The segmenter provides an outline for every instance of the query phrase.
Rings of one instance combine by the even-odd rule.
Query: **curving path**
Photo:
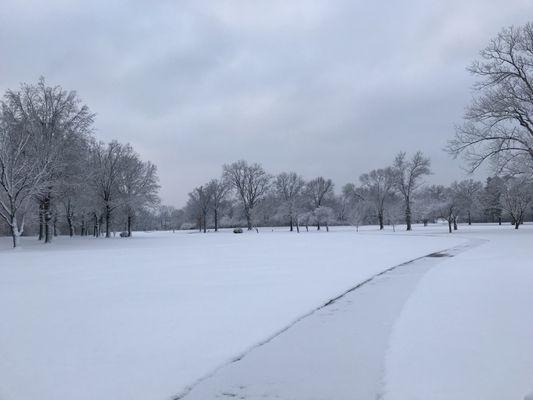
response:
[[[175,398],[193,400],[224,399],[304,399],[308,400],[329,399],[381,399],[385,357],[393,326],[407,300],[424,274],[443,260],[475,247],[485,241],[474,239],[462,245],[428,255],[394,267],[366,281],[326,304],[288,328],[231,363],[223,367]]]

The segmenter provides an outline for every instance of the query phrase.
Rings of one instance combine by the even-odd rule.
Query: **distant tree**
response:
[[[159,198],[157,194],[159,189],[157,170],[156,166],[150,162],[143,162],[140,158],[138,154],[132,150],[125,152],[120,171],[119,194],[126,216],[126,228],[127,236],[131,238],[133,220],[139,209],[146,207],[155,207],[159,202]]]
[[[226,182],[235,189],[242,203],[247,223],[248,230],[252,230],[253,222],[254,210],[257,205],[264,197],[269,190],[271,177],[263,168],[259,163],[248,164],[244,159],[230,164],[223,165],[223,175]]]
[[[207,188],[211,195],[211,203],[213,211],[214,221],[214,229],[216,233],[218,231],[219,219],[220,212],[228,193],[230,187],[226,181],[217,179],[213,179],[208,183]]]
[[[132,154],[133,150],[130,145],[122,145],[115,140],[106,145],[103,142],[95,143],[91,150],[91,181],[94,191],[99,202],[95,209],[103,209],[103,217],[105,221],[105,228],[106,238],[111,237],[111,222],[114,211],[123,204],[121,194],[121,186],[126,164],[126,159]],[[95,210],[94,214],[95,224],[95,236],[98,236],[99,224],[97,211]]]
[[[404,204],[406,228],[409,232],[412,228],[412,217],[411,202],[413,194],[418,187],[420,186],[423,176],[430,174],[430,159],[423,156],[422,152],[418,151],[410,160],[406,160],[406,152],[401,152],[396,156],[392,170],[394,175],[394,183],[396,188],[403,198]]]
[[[326,227],[326,231],[329,232],[329,225],[333,220],[334,222],[334,213],[332,208],[331,207],[323,206],[319,206],[313,211],[317,225],[318,227],[322,222]]]
[[[198,221],[198,227],[200,231],[207,232],[207,216],[211,207],[212,203],[212,192],[211,188],[207,185],[203,185],[194,189],[189,195],[189,206],[196,217]]]
[[[503,188],[502,199],[503,206],[505,210],[511,218],[511,221],[517,230],[524,221],[525,215],[533,200],[533,187],[531,181],[524,178],[509,177],[504,180],[505,183]]]
[[[431,205],[433,214],[435,217],[447,220],[449,233],[452,233],[452,226],[456,224],[456,219],[458,214],[459,208],[457,193],[453,188],[440,185],[433,185],[427,189],[429,193],[428,199]]]
[[[384,222],[385,208],[387,203],[390,199],[394,191],[395,178],[393,169],[389,167],[388,168],[373,170],[360,176],[360,181],[363,189],[365,189],[366,199],[369,203],[373,205],[379,224],[380,230],[384,230]]]
[[[486,160],[494,161],[498,173],[506,170],[515,173],[531,173],[533,168],[533,22],[523,26],[506,28],[497,35],[481,53],[481,58],[473,63],[468,70],[479,79],[474,88],[475,96],[466,112],[464,125],[457,127],[455,138],[449,143],[448,150],[454,155],[464,154],[469,162],[472,171],[476,169]]]
[[[480,200],[483,211],[487,219],[492,222],[498,221],[499,225],[501,225],[503,207],[502,204],[502,195],[504,188],[504,180],[497,176],[487,178],[485,186],[480,196]]]
[[[482,183],[471,179],[468,179],[452,183],[451,188],[453,190],[459,212],[463,215],[466,215],[468,225],[471,225],[472,221],[472,213],[480,208],[480,196],[483,189]]]
[[[332,199],[333,193],[334,185],[331,179],[326,179],[320,176],[310,181],[305,185],[304,194],[308,201],[311,207],[312,212],[322,206],[325,206],[328,200]],[[317,220],[317,230],[320,230],[321,226],[320,224],[320,220]]]
[[[274,181],[274,188],[276,196],[279,199],[280,203],[281,212],[288,217],[289,221],[290,230],[292,233],[295,217],[297,212],[298,206],[305,183],[302,177],[294,172],[287,173],[283,172],[277,176]]]

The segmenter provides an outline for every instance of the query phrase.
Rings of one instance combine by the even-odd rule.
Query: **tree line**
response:
[[[309,226],[329,230],[330,225],[352,225],[357,228],[364,224],[378,224],[380,231],[387,225],[404,224],[407,230],[411,230],[414,222],[426,224],[440,220],[448,222],[449,232],[457,229],[459,222],[512,222],[517,229],[532,214],[533,186],[530,181],[515,176],[491,177],[484,183],[471,179],[454,182],[450,186],[425,184],[424,180],[430,173],[430,160],[419,151],[410,157],[401,151],[391,165],[361,174],[357,183],[346,183],[337,194],[332,180],[321,176],[307,180],[295,172],[283,172],[276,175],[269,174],[259,163],[252,163],[242,160],[223,166],[221,176],[195,188],[190,192],[187,204],[183,209],[177,210],[171,207],[163,207],[161,229],[197,229],[205,233],[211,229],[217,232],[220,227],[232,227],[245,226],[250,230],[260,226],[287,226],[290,231],[309,230]]]
[[[489,162],[495,174],[484,183],[469,179],[446,186],[425,184],[430,172],[430,160],[419,151],[410,157],[400,152],[390,165],[362,174],[357,182],[344,185],[337,194],[332,180],[321,176],[307,180],[295,172],[286,172],[273,176],[259,164],[241,160],[223,166],[221,176],[193,189],[185,207],[159,206],[157,169],[153,164],[142,160],[129,144],[98,142],[94,136],[94,115],[73,91],[47,86],[43,78],[35,85],[23,84],[19,90],[7,90],[0,104],[0,219],[11,235],[15,246],[20,235],[37,230],[39,239],[48,243],[59,230],[74,234],[110,237],[112,232],[119,231],[130,237],[133,223],[139,229],[167,229],[196,228],[204,232],[221,227],[287,225],[291,231],[314,225],[319,230],[334,224],[378,224],[381,230],[387,224],[394,226],[402,221],[410,231],[412,222],[447,221],[450,233],[461,222],[485,221],[513,223],[516,229],[531,215],[533,164],[533,22],[522,26],[505,28],[480,53],[468,69],[476,79],[471,103],[446,150],[455,157],[464,157],[472,172]]]
[[[70,234],[89,235],[110,237],[112,232],[117,230],[124,231],[123,235],[130,236],[134,219],[138,213],[159,203],[157,194],[159,187],[156,166],[148,161],[143,161],[130,144],[123,144],[116,141],[105,143],[94,138],[94,115],[74,91],[67,91],[58,86],[48,86],[42,77],[36,84],[22,84],[18,90],[6,90],[0,104],[0,219],[7,227],[16,248],[20,236],[27,230],[37,230],[39,240],[49,243],[61,227]]]

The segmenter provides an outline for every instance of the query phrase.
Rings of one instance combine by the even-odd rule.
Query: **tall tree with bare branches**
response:
[[[270,186],[271,177],[263,168],[260,164],[256,163],[248,164],[244,159],[230,164],[224,165],[223,170],[224,179],[232,186],[237,193],[242,203],[247,223],[248,230],[251,230],[253,225],[254,210],[257,205],[265,196]]]
[[[406,159],[406,152],[401,152],[396,156],[393,167],[394,180],[396,188],[403,198],[404,204],[406,228],[409,232],[412,228],[412,213],[411,206],[412,196],[416,189],[420,186],[423,176],[430,174],[430,159],[423,156],[422,152],[417,151],[410,160]]]
[[[504,171],[508,173],[533,173],[533,22],[523,26],[506,28],[499,33],[480,54],[479,58],[468,69],[478,80],[474,87],[474,97],[464,116],[465,122],[457,128],[455,138],[449,142],[448,149],[455,156],[462,154],[466,157],[472,171],[476,169],[486,160],[491,160],[497,169],[497,173]]]

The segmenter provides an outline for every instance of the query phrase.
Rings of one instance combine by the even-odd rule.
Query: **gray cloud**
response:
[[[164,202],[180,206],[191,188],[220,173],[222,164],[241,158],[262,162],[270,171],[295,170],[310,178],[320,173],[332,178],[339,185],[356,180],[360,173],[388,164],[398,150],[422,150],[433,158],[434,181],[445,183],[464,175],[459,165],[442,151],[470,98],[471,79],[465,68],[492,36],[504,26],[524,23],[533,10],[529,0],[508,0],[438,1],[406,0],[402,2],[324,1],[91,1],[31,1],[3,0],[0,6],[0,90],[17,87],[20,82],[34,82],[42,74],[50,83],[76,90],[97,114],[97,136],[105,141],[114,138],[132,143],[136,149],[159,166]]]

